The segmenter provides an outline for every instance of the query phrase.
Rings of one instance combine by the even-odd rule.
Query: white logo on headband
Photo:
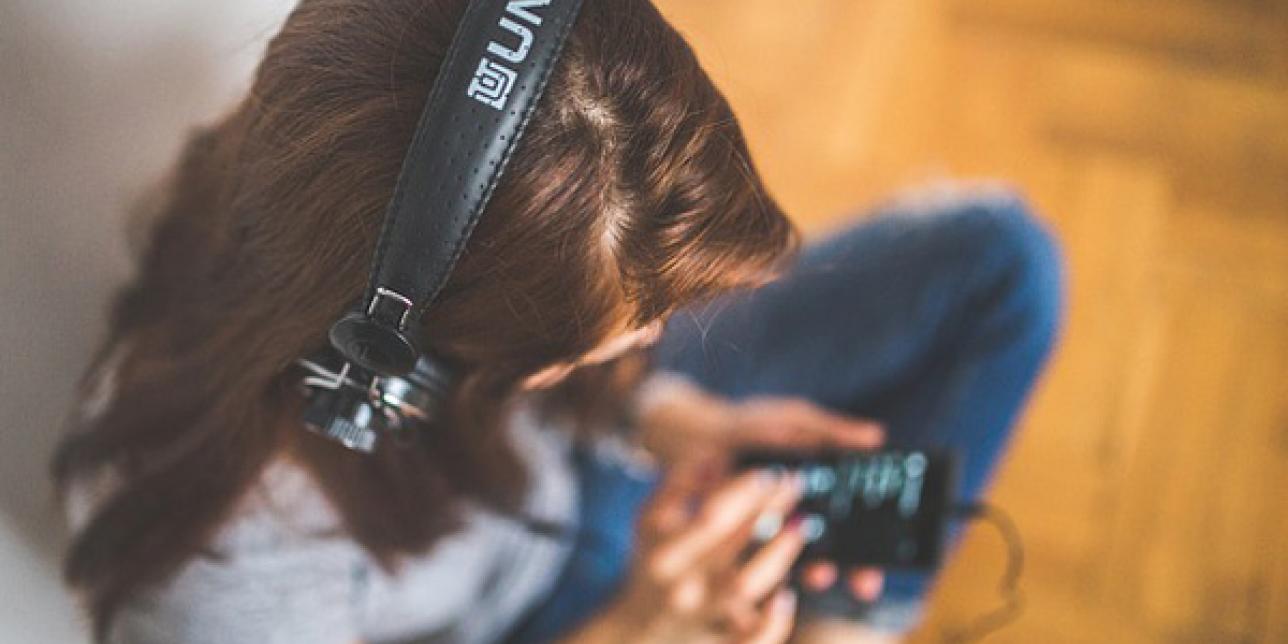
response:
[[[467,92],[469,96],[497,110],[503,110],[514,84],[516,72],[509,68],[496,63],[485,56],[481,61]]]
[[[517,41],[512,48],[495,40],[489,42],[487,49],[489,53],[513,65],[518,65],[525,61],[530,51],[534,36],[531,28],[511,18],[511,16],[538,28],[542,23],[542,18],[531,11],[532,8],[548,6],[552,0],[510,0],[506,7],[506,14],[499,20],[499,27],[517,36]],[[468,96],[499,111],[504,109],[517,77],[516,68],[484,55],[467,90]]]

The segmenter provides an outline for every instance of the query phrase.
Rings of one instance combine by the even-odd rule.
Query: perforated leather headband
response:
[[[359,366],[388,375],[403,375],[412,369],[420,353],[413,328],[446,283],[539,101],[583,0],[472,0],[466,9],[431,92],[400,173],[376,251],[371,279],[361,307],[333,324],[329,336],[335,348]]]

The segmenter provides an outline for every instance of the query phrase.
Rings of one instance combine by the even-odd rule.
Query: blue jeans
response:
[[[753,291],[736,294],[673,316],[654,356],[659,368],[682,373],[708,389],[734,399],[760,395],[800,396],[840,412],[882,421],[890,446],[955,448],[962,456],[961,500],[968,503],[982,494],[1008,441],[1014,421],[1052,347],[1062,316],[1062,261],[1056,244],[1019,198],[1009,194],[989,193],[912,206],[891,206],[807,248],[785,278]],[[555,590],[518,639],[522,641],[547,641],[596,612],[620,582],[629,562],[635,515],[654,483],[597,458],[581,457],[583,539]],[[802,596],[802,611],[847,615],[881,631],[905,631],[914,626],[933,574],[889,573],[881,600],[861,605],[842,590]]]

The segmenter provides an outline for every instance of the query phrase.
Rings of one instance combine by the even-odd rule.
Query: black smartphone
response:
[[[828,559],[844,567],[869,566],[890,569],[932,569],[940,564],[949,517],[956,494],[958,459],[953,452],[945,450],[894,449],[878,451],[835,451],[806,454],[767,451],[742,453],[737,462],[740,469],[754,468],[800,473],[804,490],[795,514],[807,541],[801,560]],[[757,540],[766,540],[775,534],[778,526],[757,525]]]

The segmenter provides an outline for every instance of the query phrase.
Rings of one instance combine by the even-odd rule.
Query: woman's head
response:
[[[756,177],[733,115],[680,38],[643,0],[587,1],[551,82],[454,275],[423,321],[430,348],[497,379],[511,380],[591,350],[608,336],[658,320],[679,304],[747,280],[768,269],[787,244],[790,228]],[[303,3],[267,52],[247,108],[242,162],[229,168],[241,178],[242,208],[232,211],[227,227],[247,236],[231,240],[230,251],[265,273],[255,297],[265,302],[295,301],[288,316],[309,316],[309,329],[292,350],[322,344],[326,325],[360,298],[385,207],[416,121],[465,3],[404,0],[378,3],[335,0]]]
[[[326,486],[354,536],[382,558],[422,548],[452,526],[452,500],[463,495],[504,498],[520,484],[514,458],[495,429],[505,396],[569,365],[598,361],[620,350],[618,337],[641,340],[679,305],[764,278],[792,243],[792,229],[758,179],[734,116],[687,46],[646,0],[587,0],[531,122],[449,282],[423,320],[427,347],[461,365],[465,375],[446,426],[423,449],[391,450],[364,458],[300,439],[295,431],[291,363],[325,344],[327,327],[361,297],[386,204],[431,85],[466,0],[303,0],[270,45],[247,98],[227,118],[193,137],[174,176],[138,276],[117,301],[110,342],[129,342],[113,404],[66,440],[54,466],[64,481],[106,465],[124,469],[123,486],[80,537],[69,558],[68,577],[88,590],[101,620],[127,592],[169,573],[201,547],[271,455],[290,445]]]

